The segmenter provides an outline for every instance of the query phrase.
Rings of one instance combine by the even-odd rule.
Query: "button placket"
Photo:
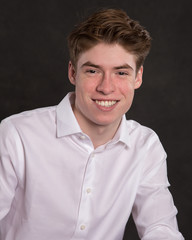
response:
[[[92,195],[93,185],[93,181],[95,173],[95,164],[94,157],[95,159],[95,154],[92,152],[89,156],[88,162],[85,171],[85,175],[82,188],[81,199],[79,210],[79,215],[78,219],[77,226],[79,226],[76,231],[75,235],[78,236],[78,234],[85,235],[87,231],[90,219],[91,219],[90,213],[91,205],[91,200],[90,196]]]

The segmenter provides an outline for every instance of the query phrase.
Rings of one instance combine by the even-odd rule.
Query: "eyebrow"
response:
[[[82,64],[81,68],[83,68],[85,66],[93,67],[96,68],[101,69],[103,68],[99,65],[93,63],[89,61],[85,62],[84,64]],[[125,64],[118,66],[114,67],[115,70],[125,69],[129,69],[134,70],[129,64]]]
[[[129,69],[134,70],[133,67],[132,68],[129,64],[126,64],[119,66],[113,68],[118,70],[119,69]]]
[[[87,66],[97,68],[101,68],[101,66],[94,64],[89,61],[85,62],[84,64],[82,64],[81,68],[84,68],[82,67]]]

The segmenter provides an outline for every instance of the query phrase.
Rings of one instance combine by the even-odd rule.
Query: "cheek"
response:
[[[126,99],[127,98],[132,97],[134,94],[134,85],[131,83],[128,82],[124,83],[120,83],[118,87],[118,88],[122,95],[124,95]]]
[[[86,93],[92,92],[95,91],[97,85],[97,81],[94,79],[90,79],[85,78],[81,79],[78,79],[76,82],[76,91],[80,91]]]

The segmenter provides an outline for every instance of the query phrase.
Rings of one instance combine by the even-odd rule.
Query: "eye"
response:
[[[99,74],[100,73],[99,69],[90,68],[86,68],[88,69],[85,69],[85,73],[88,75],[92,76],[93,75],[94,76]]]
[[[128,75],[128,73],[123,71],[120,71],[116,73],[121,76]]]
[[[93,74],[97,73],[96,72],[96,70],[90,69],[85,72],[87,72]]]

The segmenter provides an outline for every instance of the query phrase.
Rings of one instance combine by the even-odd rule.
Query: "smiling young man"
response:
[[[75,92],[68,93],[58,106],[50,107],[29,111],[12,116],[2,121],[0,128],[0,239],[5,240],[75,240],[79,239],[90,240],[123,240],[124,229],[131,213],[132,213],[141,240],[184,240],[178,229],[176,217],[177,211],[170,193],[166,167],[166,154],[156,134],[150,129],[132,120],[126,120],[125,113],[130,109],[134,96],[134,91],[142,85],[143,63],[150,49],[151,39],[149,33],[137,22],[129,18],[124,11],[115,9],[106,9],[95,13],[77,26],[68,37],[70,57],[68,73],[69,80],[75,87]]]

